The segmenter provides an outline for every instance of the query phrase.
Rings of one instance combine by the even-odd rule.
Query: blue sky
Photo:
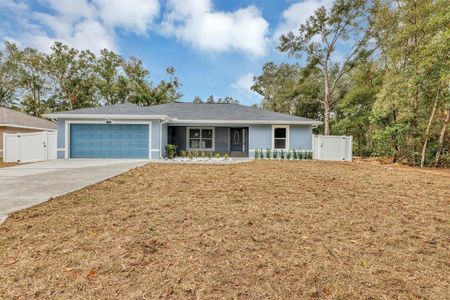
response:
[[[151,73],[151,79],[155,82],[165,78],[165,67],[170,66],[176,67],[176,73],[182,84],[183,101],[192,101],[195,95],[205,99],[210,95],[218,97],[233,96],[245,104],[260,103],[260,97],[249,90],[253,76],[259,74],[264,63],[270,61],[279,62],[288,60],[287,55],[276,51],[277,38],[280,34],[298,28],[319,5],[329,5],[330,0],[308,0],[304,1],[282,0],[126,0],[40,0],[32,1],[10,0],[0,0],[0,39],[15,42],[23,47],[30,46],[46,52],[56,39],[76,48],[83,49],[88,48],[96,53],[103,48],[115,50],[125,57],[134,56],[141,58]]]

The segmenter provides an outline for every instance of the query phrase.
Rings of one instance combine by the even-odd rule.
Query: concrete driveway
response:
[[[112,177],[133,168],[144,165],[150,161],[146,160],[97,159],[71,159],[67,160],[54,160],[21,165],[12,167],[0,168],[0,224],[4,221],[9,213],[36,205],[46,201],[50,198],[65,194]]]

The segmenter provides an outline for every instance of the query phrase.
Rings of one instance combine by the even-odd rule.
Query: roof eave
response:
[[[310,120],[203,120],[197,119],[193,120],[183,119],[171,118],[166,115],[153,114],[145,115],[112,114],[65,114],[58,113],[54,114],[46,114],[42,116],[52,119],[89,119],[87,120],[101,119],[112,120],[116,119],[139,120],[162,119],[168,119],[170,123],[179,124],[183,123],[198,124],[251,124],[284,125],[311,125],[316,126],[322,124],[322,121]]]
[[[323,123],[321,121],[309,120],[300,120],[296,121],[292,120],[191,120],[177,119],[171,118],[168,123],[173,123],[178,124],[182,123],[201,124],[255,124],[278,125],[319,125]]]
[[[8,127],[24,129],[31,129],[49,131],[56,131],[56,128],[48,127],[37,126],[23,125],[19,125],[11,123],[0,123],[0,127]]]
[[[65,114],[58,113],[54,114],[46,114],[42,116],[53,119],[91,119],[89,120],[96,119],[108,119],[106,120],[117,119],[139,120],[160,119],[164,119],[168,117],[165,115],[143,115],[121,114]]]

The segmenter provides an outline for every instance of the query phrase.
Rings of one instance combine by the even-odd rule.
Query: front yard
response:
[[[450,173],[446,171],[427,171],[364,163],[335,163],[312,161],[257,161],[251,163],[231,165],[196,165],[150,164],[111,179],[12,215],[0,228],[0,298],[126,298],[130,299],[183,298],[298,299],[303,298],[418,298],[441,299],[448,298],[450,266]]]
[[[3,162],[1,158],[0,159],[0,168],[9,167],[17,165],[17,163],[13,163]]]

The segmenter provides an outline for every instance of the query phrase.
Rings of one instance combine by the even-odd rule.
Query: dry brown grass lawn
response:
[[[448,299],[450,266],[450,173],[445,171],[434,172],[359,163],[333,163],[310,161],[259,161],[246,164],[228,165],[193,165],[149,164],[106,181],[14,214],[0,228],[0,298],[102,298],[106,299],[199,298],[277,299],[324,298],[340,299],[363,298],[379,299],[406,298]]]
[[[17,165],[17,163],[12,163],[2,162],[0,159],[0,168],[9,167]]]

